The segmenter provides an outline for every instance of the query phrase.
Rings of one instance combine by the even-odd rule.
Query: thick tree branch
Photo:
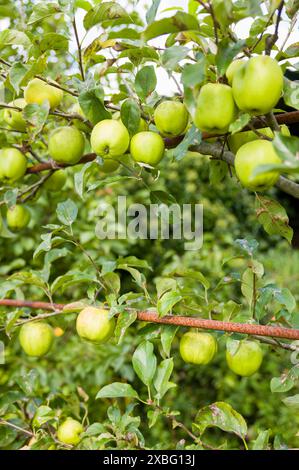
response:
[[[218,321],[218,320],[203,319],[198,317],[193,317],[169,315],[160,318],[156,312],[148,311],[137,311],[137,319],[141,321],[190,327],[191,328],[197,328],[233,332],[252,335],[299,340],[299,329],[293,329],[276,326],[270,326],[254,324],[239,323]],[[64,304],[54,304],[45,302],[7,299],[2,299],[0,302],[0,306],[3,306],[19,308],[27,307],[33,309],[54,310],[53,315],[60,315],[64,313],[71,313],[70,310],[63,312]],[[127,309],[128,311],[132,311],[134,309]]]

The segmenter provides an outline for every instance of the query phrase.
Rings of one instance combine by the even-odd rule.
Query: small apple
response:
[[[84,430],[82,424],[78,421],[70,417],[68,417],[58,428],[57,432],[57,436],[59,441],[65,444],[73,445],[77,445],[80,441],[81,440],[80,435]]]
[[[282,94],[283,86],[283,73],[277,61],[269,56],[264,55],[250,58],[234,73],[232,86],[233,96],[235,101],[239,109],[253,115],[260,115],[268,113],[274,108]]]
[[[109,319],[109,311],[101,308],[89,307],[85,307],[79,314],[77,318],[76,325],[77,332],[80,337],[89,341],[99,343],[103,343],[109,340],[112,335],[113,335],[115,326],[115,321],[113,317]]]
[[[273,145],[270,141],[262,140],[255,140],[240,147],[235,158],[235,168],[237,176],[244,187],[253,191],[263,191],[273,186],[276,182],[279,176],[279,172],[274,170],[270,171],[254,176],[253,174],[255,169],[260,165],[275,164],[280,164],[281,160],[275,151]]]
[[[236,110],[231,87],[225,84],[209,83],[202,87],[198,95],[194,121],[195,125],[202,131],[203,131],[215,134],[221,134],[226,133],[231,123],[235,120],[236,114]]]
[[[62,127],[53,131],[50,136],[48,145],[48,149],[49,153],[53,160],[59,163],[70,164],[70,165],[78,163],[84,153],[85,143],[84,135],[80,131],[74,127]]]
[[[20,230],[24,228],[29,224],[31,217],[31,215],[28,209],[22,205],[15,205],[7,210],[7,215],[6,213],[8,227],[12,230]]]
[[[230,349],[227,348],[226,355],[227,364],[232,371],[241,376],[247,377],[252,375],[260,368],[262,361],[263,357],[263,353],[259,343],[253,341],[244,341],[239,341],[239,344],[233,354]]]
[[[134,135],[131,140],[130,150],[132,158],[137,162],[147,164],[154,167],[160,162],[164,155],[165,147],[164,142],[161,136],[155,132],[149,131],[143,131],[145,132],[140,132]]]
[[[182,358],[185,362],[200,365],[206,365],[212,360],[216,353],[218,348],[216,339],[212,335],[208,333],[198,332],[188,332],[183,335],[180,341],[180,353]]]
[[[148,124],[146,120],[142,118],[140,118],[139,126],[137,132],[141,132],[149,130],[148,129]]]
[[[92,131],[91,136],[91,146],[94,152],[98,155],[104,159],[107,158],[113,159],[122,155],[126,152],[129,146],[130,138],[129,134],[127,129],[121,121],[112,119],[105,119],[96,124]]]
[[[24,93],[24,97],[27,104],[35,104],[42,105],[44,101],[48,101],[51,109],[58,107],[61,102],[63,98],[63,92],[62,90],[43,81],[37,78],[30,81],[25,89]]]
[[[227,79],[230,86],[232,85],[233,78],[235,74],[245,62],[245,60],[239,59],[232,61],[231,63],[228,67],[225,74],[226,74]]]
[[[11,109],[5,109],[4,114],[4,120],[11,128],[22,132],[26,131],[26,122],[24,118],[22,116],[22,112],[17,110]],[[10,103],[9,104],[10,106],[14,106],[23,109],[26,105],[26,101],[22,98],[18,98],[20,99],[16,99]]]
[[[103,158],[103,163],[100,165],[99,166],[100,171],[106,174],[112,173],[118,169],[120,165],[120,163],[116,160],[111,158],[105,158],[104,160]]]
[[[59,191],[63,188],[65,184],[67,179],[66,172],[65,170],[56,170],[45,182],[43,187],[51,192],[55,192]]]
[[[181,135],[184,131],[188,123],[189,116],[186,108],[184,104],[178,101],[167,100],[160,103],[155,110],[154,117],[155,125],[162,135],[170,137],[175,136]]]
[[[52,327],[48,324],[41,321],[25,323],[21,328],[19,335],[19,339],[21,346],[27,355],[32,356],[39,357],[47,354],[51,347],[54,339],[53,331]]]
[[[23,153],[21,153],[18,149],[12,148],[5,148],[0,150],[0,180],[7,181],[10,183],[16,182],[24,176],[26,172],[27,166],[27,160]]]
[[[258,135],[253,131],[244,131],[242,132],[238,132],[228,137],[228,142],[230,150],[235,154],[242,145],[249,142],[260,139]],[[271,128],[268,127],[264,128],[258,129],[259,133],[260,133],[272,139],[274,138],[274,134]],[[280,131],[283,136],[291,136],[289,129],[285,124],[280,127]]]

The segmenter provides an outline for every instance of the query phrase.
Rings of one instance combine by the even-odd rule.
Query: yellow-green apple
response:
[[[73,445],[77,445],[80,441],[81,440],[80,436],[84,429],[81,423],[78,421],[70,417],[69,417],[58,427],[57,432],[57,436],[59,441],[65,444]]]
[[[97,343],[103,343],[109,340],[112,335],[113,335],[115,326],[115,322],[114,317],[110,318],[109,311],[102,308],[90,307],[85,307],[79,314],[77,318],[76,325],[77,332],[80,337],[89,341]]]
[[[188,118],[189,118],[187,110],[184,104],[178,101],[166,100],[159,104],[155,110],[154,114],[154,118],[155,124],[160,133],[165,136],[176,136],[181,135],[184,131],[188,123]]]
[[[39,357],[47,354],[51,347],[53,342],[54,337],[53,330],[51,326],[45,322],[41,321],[37,321],[24,324],[21,328],[19,335],[19,339],[21,346],[27,355],[32,356]]]
[[[12,148],[5,148],[0,150],[0,180],[6,181],[10,183],[17,181],[25,175],[27,167],[27,160],[23,153],[21,153],[18,149]]]
[[[11,128],[22,132],[26,131],[26,122],[22,116],[22,111],[19,111],[15,109],[5,109],[4,114],[4,120]],[[15,107],[22,109],[26,106],[26,101],[22,98],[18,98],[20,99],[16,99],[10,103],[9,104],[10,106]]]
[[[160,162],[164,155],[165,147],[164,142],[161,136],[155,132],[149,131],[143,131],[145,132],[140,132],[134,135],[131,140],[130,151],[132,158],[137,162],[146,164],[154,167]]]
[[[283,88],[283,72],[277,61],[269,56],[261,55],[249,59],[234,73],[232,85],[234,99],[239,109],[253,115],[261,115],[269,113],[275,106],[281,96]]]
[[[179,347],[181,356],[185,363],[190,363],[200,365],[206,365],[212,360],[215,355],[217,351],[217,342],[213,335],[208,333],[200,332],[187,332],[181,338]]]
[[[67,178],[65,170],[56,170],[45,182],[44,184],[44,188],[52,192],[56,192],[61,190],[64,186],[66,182]]]
[[[227,347],[226,356],[227,364],[232,371],[241,376],[247,377],[252,375],[260,368],[263,358],[263,353],[259,343],[253,341],[244,341],[239,341],[239,345],[233,351]]]
[[[279,172],[275,170],[268,171],[257,175],[253,175],[258,166],[272,164],[280,164],[281,160],[275,151],[272,142],[265,140],[255,140],[240,147],[236,154],[235,161],[235,168],[237,176],[244,187],[254,191],[263,191],[273,186],[279,178]]]
[[[29,211],[26,207],[22,205],[16,204],[17,205],[13,206],[7,210],[6,219],[7,217],[7,224],[10,229],[15,230],[19,230],[24,228],[29,224],[31,217],[31,215]]]
[[[24,97],[27,104],[36,104],[40,105],[44,103],[42,102],[48,101],[51,109],[58,107],[61,102],[63,98],[63,92],[62,90],[43,81],[37,78],[35,78],[30,81],[25,89],[24,93]]]
[[[232,90],[230,86],[224,84],[212,83],[208,83],[202,87],[198,95],[194,120],[195,125],[202,131],[203,131],[215,134],[221,134],[226,133],[231,123],[235,120],[236,114],[236,109],[232,93]]]
[[[127,129],[121,121],[113,119],[105,119],[96,124],[92,131],[91,136],[91,146],[93,150],[96,154],[100,156],[104,159],[107,158],[112,159],[120,156],[124,154],[127,150],[129,146],[130,138],[129,134]]]
[[[103,163],[99,165],[99,167],[100,171],[106,174],[112,173],[118,169],[120,165],[120,162],[115,159],[118,157],[116,157],[112,159],[108,158],[103,159]]]
[[[232,61],[231,63],[228,67],[225,74],[226,74],[227,79],[230,86],[232,85],[233,78],[236,72],[245,62],[245,60],[239,59]]]
[[[48,150],[50,155],[57,163],[70,164],[70,165],[78,163],[82,156],[84,152],[85,144],[85,140],[84,136],[77,128],[73,127],[62,127],[57,129],[56,129],[51,133],[48,144]]]
[[[244,131],[242,132],[238,132],[228,137],[228,142],[230,150],[234,153],[236,153],[240,147],[246,143],[256,140],[258,140],[261,138],[253,131]],[[274,134],[271,128],[267,127],[265,128],[258,129],[258,132],[272,139],[274,138]],[[289,129],[285,124],[280,127],[280,131],[283,136],[291,136]]]

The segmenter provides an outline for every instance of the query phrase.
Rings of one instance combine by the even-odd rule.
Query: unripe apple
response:
[[[231,87],[233,79],[233,78],[235,74],[245,62],[245,60],[239,59],[232,61],[231,63],[227,69],[225,74],[227,78],[228,82]]]
[[[44,184],[44,188],[52,192],[56,192],[61,190],[64,186],[66,182],[67,178],[65,170],[56,170],[45,182]]]
[[[269,56],[264,55],[250,58],[234,74],[232,86],[234,99],[239,109],[253,115],[260,115],[268,113],[275,107],[282,93],[283,87],[283,73],[277,61]]]
[[[51,347],[54,339],[53,331],[52,327],[48,324],[42,321],[37,321],[24,324],[21,328],[19,335],[19,339],[21,346],[27,355],[32,356],[39,357],[47,354]]]
[[[270,171],[254,176],[253,174],[256,168],[261,165],[274,164],[280,164],[281,160],[275,151],[273,145],[270,141],[262,140],[256,140],[246,144],[239,148],[235,158],[235,168],[237,176],[244,187],[254,191],[263,191],[273,186],[279,178],[279,172],[274,170]]]
[[[142,118],[140,118],[139,126],[137,132],[141,132],[149,130],[148,129],[148,124],[146,120]]]
[[[147,164],[151,166],[156,166],[160,162],[164,155],[165,147],[164,142],[161,136],[155,132],[149,131],[143,131],[145,132],[140,132],[134,135],[131,140],[130,150],[132,158],[137,162]]]
[[[61,102],[63,98],[63,91],[55,86],[52,86],[42,80],[38,79],[39,78],[35,78],[30,81],[25,89],[24,93],[24,97],[27,104],[35,104],[42,105],[44,101],[48,101],[51,109],[58,107]]]
[[[120,156],[124,154],[127,150],[129,146],[130,137],[127,129],[122,122],[117,120],[111,119],[103,120],[96,124],[92,131],[91,136],[91,146],[94,152],[98,155],[102,157],[103,159],[108,158],[112,159]]]
[[[256,140],[260,140],[259,136],[253,131],[242,131],[229,136],[228,138],[228,142],[230,150],[235,154],[242,145],[249,142]],[[258,128],[258,132],[272,139],[274,138],[274,133],[270,127],[263,128],[259,129]],[[280,127],[280,131],[283,136],[289,136],[291,135],[288,127],[285,124]]]
[[[111,173],[115,171],[119,168],[120,164],[117,160],[113,159],[105,158],[104,160],[103,158],[103,162],[99,167],[100,171],[106,174],[107,174]]]
[[[155,110],[154,114],[154,118],[155,124],[160,133],[164,135],[169,137],[181,135],[184,131],[188,123],[188,113],[186,108],[184,104],[178,101],[167,100],[160,103]]]
[[[202,332],[188,332],[183,335],[180,341],[180,353],[182,358],[185,362],[200,365],[206,365],[212,360],[216,353],[218,348],[216,339],[211,334]]]
[[[7,210],[7,215],[6,213],[8,227],[12,230],[20,230],[24,228],[29,224],[31,217],[31,215],[29,211],[25,206],[21,205],[15,205]]]
[[[231,123],[235,120],[236,114],[236,109],[233,97],[232,90],[228,85],[215,83],[208,83],[202,87],[198,95],[194,121],[195,125],[202,131],[203,131],[215,134],[221,134],[226,133]]]
[[[70,417],[69,417],[58,427],[57,434],[58,440],[63,443],[71,445],[77,445],[80,441],[81,440],[80,435],[84,430],[82,424],[78,421]]]
[[[49,153],[53,160],[59,163],[72,164],[78,163],[84,153],[85,143],[84,135],[80,131],[74,127],[62,127],[53,131],[50,136],[48,145],[48,149]]]
[[[113,317],[109,319],[109,311],[101,308],[90,307],[86,307],[78,315],[76,323],[76,327],[78,335],[84,339],[88,340],[92,342],[101,343],[108,341],[114,332],[115,325],[115,321]]]
[[[260,368],[262,361],[263,357],[263,353],[259,343],[252,341],[240,341],[239,345],[233,353],[227,348],[226,355],[227,364],[232,371],[241,376],[247,377],[252,375]]]
[[[7,181],[11,183],[16,181],[20,179],[25,175],[27,167],[27,160],[23,153],[21,153],[18,149],[12,148],[5,148],[0,150],[0,180]]]
[[[13,129],[18,130],[23,132],[26,131],[26,122],[24,118],[22,116],[22,112],[17,110],[11,109],[5,109],[4,114],[4,121]],[[10,103],[9,104],[10,106],[14,106],[23,109],[26,105],[26,101],[22,98],[18,98],[20,99],[16,99]]]

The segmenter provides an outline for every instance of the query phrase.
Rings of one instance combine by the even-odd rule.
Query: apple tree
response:
[[[293,37],[298,24],[299,0],[189,0],[177,6],[161,0],[147,2],[82,0],[24,1],[0,0],[0,250],[0,287],[2,364],[0,368],[0,447],[4,449],[277,449],[298,447],[298,353],[299,327],[298,252],[291,246],[294,233],[290,221],[298,209],[299,44]],[[183,240],[145,237],[99,237],[103,212],[116,207],[123,195],[131,205],[203,204],[203,247],[187,251]]]

